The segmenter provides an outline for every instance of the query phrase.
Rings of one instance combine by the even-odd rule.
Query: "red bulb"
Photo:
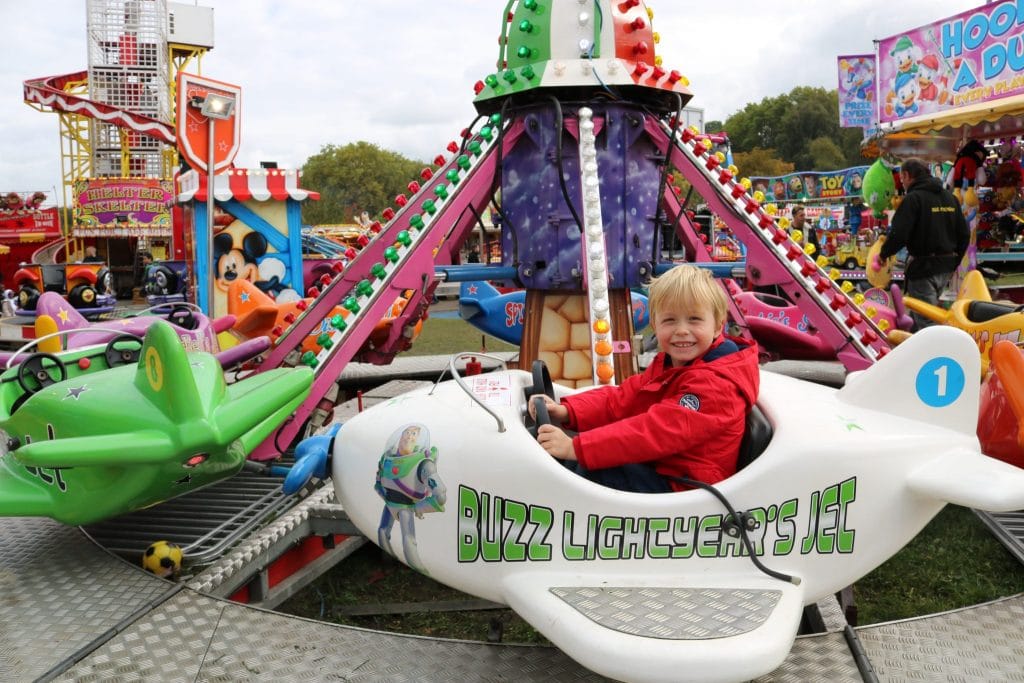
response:
[[[446,147],[446,150],[453,154],[459,151],[459,145],[454,141],[450,141]]]
[[[672,70],[669,74],[668,80],[673,85],[682,79],[682,74],[676,70]]]
[[[420,172],[420,177],[425,181],[430,180],[433,176],[433,171],[429,168],[425,168]]]
[[[301,311],[307,310],[308,306],[308,302],[300,299],[300,300],[296,302],[296,308]]]
[[[325,273],[319,279],[320,284],[324,286],[328,286],[334,277]]]
[[[405,195],[401,194],[394,197],[394,203],[400,207],[405,207],[408,201]]]
[[[276,338],[283,334],[284,329],[280,326],[274,326],[271,331],[271,335]]]
[[[361,247],[366,247],[370,240],[366,235],[362,234],[357,237],[356,241]]]
[[[437,166],[442,166],[444,165],[446,161],[444,156],[443,155],[439,155],[434,158],[433,164]]]
[[[666,73],[664,69],[656,65],[652,72],[652,77],[657,80],[660,80]]]
[[[319,296],[319,289],[315,287],[311,287],[307,290],[306,295],[308,297],[315,298]],[[303,303],[305,302],[298,302]],[[298,308],[298,303],[297,305]]]
[[[633,53],[641,55],[647,53],[649,49],[648,44],[644,41],[640,41],[634,45],[633,49]]]
[[[77,363],[79,368],[83,370],[87,370],[91,365],[91,359],[84,357],[79,359]]]
[[[636,17],[631,23],[632,28],[637,31],[646,28],[646,24],[645,20],[641,17]]]
[[[375,234],[379,233],[382,229],[382,224],[378,221],[374,221],[370,227],[371,232],[375,233]]]
[[[393,220],[395,214],[393,210],[389,207],[382,211],[383,218],[387,221]]]
[[[341,273],[344,268],[344,264],[340,261],[336,261],[331,265],[331,269],[336,273]]]
[[[357,255],[357,251],[352,247],[348,247],[344,253],[345,257],[350,260],[354,259]]]
[[[483,81],[478,80],[474,85],[474,91],[475,95],[479,95],[484,89],[485,85]]]
[[[695,137],[695,133],[689,128],[684,128],[681,132],[681,138],[683,142],[689,142]]]
[[[639,60],[636,64],[633,74],[636,76],[641,76],[647,72],[649,67],[645,62]]]
[[[296,317],[294,313],[289,312],[285,315],[283,319],[286,323],[291,324],[296,320]]]
[[[415,181],[411,181],[407,186],[410,193],[414,194],[420,191],[421,187],[419,183]]]

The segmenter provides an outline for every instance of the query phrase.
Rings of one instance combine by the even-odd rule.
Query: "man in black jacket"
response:
[[[905,270],[906,292],[909,296],[938,306],[940,296],[967,250],[970,234],[960,206],[955,197],[945,189],[939,179],[931,176],[927,165],[919,159],[907,158],[900,167],[900,180],[908,191],[896,211],[886,240],[880,250],[879,261],[885,261],[905,246],[909,255]],[[914,313],[915,330],[935,323]],[[875,262],[872,267],[878,271],[881,264]]]

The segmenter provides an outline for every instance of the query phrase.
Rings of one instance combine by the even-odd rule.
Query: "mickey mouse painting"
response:
[[[232,234],[225,231],[214,236],[215,285],[223,292],[227,292],[231,283],[241,278],[258,284],[260,278],[257,260],[266,254],[268,245],[266,238],[258,232],[250,231],[243,237],[241,249],[236,248],[234,243],[235,239]]]

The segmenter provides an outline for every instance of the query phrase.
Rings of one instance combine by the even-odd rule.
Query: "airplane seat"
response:
[[[737,471],[741,470],[755,460],[767,447],[773,435],[773,427],[755,403],[746,417],[744,434],[741,443],[737,463]]]
[[[1017,309],[1016,305],[997,302],[974,300],[969,303],[967,308],[966,315],[969,321],[977,323],[986,322],[1006,314],[1015,312]]]

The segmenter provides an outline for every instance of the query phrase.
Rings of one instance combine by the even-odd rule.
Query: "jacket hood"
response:
[[[909,190],[916,191],[920,190],[936,194],[940,194],[944,189],[944,187],[941,180],[933,176],[930,176],[926,178],[915,182],[910,186]]]

